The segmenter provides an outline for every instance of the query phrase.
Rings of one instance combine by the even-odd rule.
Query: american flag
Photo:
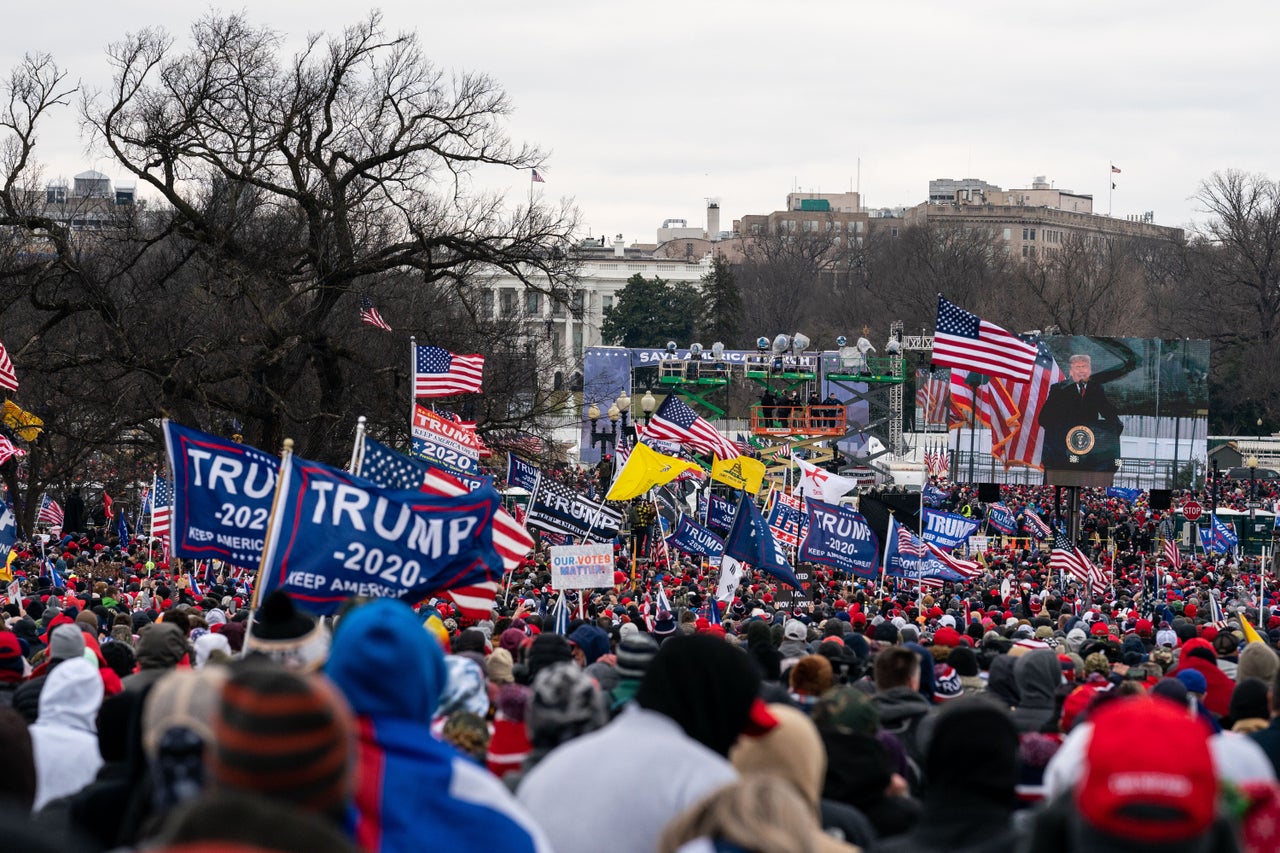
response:
[[[535,169],[532,170],[531,181],[533,183],[545,183],[544,179],[539,172]]]
[[[364,295],[360,296],[360,318],[365,323],[387,331],[393,331],[391,327],[387,324],[375,306],[371,299]]]
[[[160,538],[166,550],[168,546],[173,495],[171,484],[164,478],[156,476],[151,497],[151,523],[150,538]]]
[[[58,502],[47,495],[43,495],[36,522],[49,524],[55,535],[61,532],[64,520],[64,512]]]
[[[688,445],[702,452],[711,454],[722,460],[734,459],[741,455],[736,445],[718,432],[715,428],[675,395],[670,393],[653,415],[645,431],[645,438],[676,442]]]
[[[1106,584],[1106,573],[1090,561],[1086,555],[1071,542],[1063,531],[1055,530],[1050,561],[1050,570],[1068,574],[1076,578],[1081,583],[1100,587]]]
[[[972,579],[982,574],[982,568],[979,563],[957,557],[942,550],[932,543],[925,542],[925,545],[930,556],[942,563],[947,567],[957,572],[967,579]]]
[[[414,384],[414,398],[441,397],[464,393],[480,393],[485,356],[479,355],[458,355],[438,347],[415,345]]]
[[[1030,382],[1017,382],[1005,379],[993,379],[981,388],[979,395],[979,418],[992,429],[993,456],[1003,461],[1006,469],[1015,464],[1040,468],[1043,437],[1038,421],[1039,414],[1052,386],[1063,379],[1064,375],[1047,348],[1041,342],[1037,347],[1037,355]],[[971,404],[972,393],[968,385],[953,385],[951,389],[954,409],[962,415]],[[953,370],[953,377],[958,373],[963,378],[967,373]]]
[[[1037,353],[1035,347],[1000,327],[988,322],[950,302],[939,293],[932,361],[936,366],[943,366],[1021,381],[1030,380]],[[955,381],[953,376],[952,385],[954,390]]]
[[[897,531],[897,546],[899,554],[915,557],[922,558],[928,555],[927,543],[913,535],[909,529],[892,519]]]
[[[16,457],[21,458],[26,455],[26,451],[16,447],[8,437],[0,435],[0,465],[4,464],[11,458]]]
[[[0,387],[12,391],[16,392],[19,386],[14,367],[5,347],[0,341]]]
[[[999,452],[994,448],[1001,437],[1011,435],[1020,415],[1016,403],[1005,381],[992,379],[977,388],[977,414],[975,419],[993,430],[993,456]],[[968,425],[972,416],[974,405],[974,389],[965,382],[970,372],[956,369],[950,371],[950,400],[953,425]]]
[[[424,462],[410,458],[365,436],[355,474],[372,481],[383,488],[421,491],[438,496],[459,496],[469,492],[466,486],[447,473]],[[494,548],[503,560],[505,572],[512,572],[521,565],[534,544],[533,539],[522,524],[503,508],[495,514],[493,532]],[[466,616],[476,620],[487,619],[494,604],[498,583],[494,581],[485,581],[441,593],[453,601]]]
[[[922,422],[924,426],[945,424],[948,410],[948,393],[949,379],[942,370],[936,372],[921,368],[916,375],[917,386],[916,405],[922,412]]]
[[[1182,561],[1178,543],[1171,535],[1164,540],[1163,551],[1164,556],[1168,561],[1175,572],[1181,569]]]

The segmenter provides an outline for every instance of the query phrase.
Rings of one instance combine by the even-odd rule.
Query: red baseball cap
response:
[[[1078,811],[1089,825],[1110,837],[1147,844],[1158,844],[1196,839],[1209,829],[1214,817],[1217,782],[1206,727],[1176,704],[1163,699],[1142,696],[1119,699],[1097,710],[1090,718],[1093,726],[1085,762],[1085,775],[1075,791]]]

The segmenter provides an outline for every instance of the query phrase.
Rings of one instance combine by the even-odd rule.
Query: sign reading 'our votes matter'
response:
[[[607,588],[613,586],[614,558],[612,544],[593,544],[595,545],[552,546],[550,557],[552,587],[557,590],[571,589]]]

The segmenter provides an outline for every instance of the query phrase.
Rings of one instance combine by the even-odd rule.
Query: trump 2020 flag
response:
[[[800,581],[796,577],[781,543],[777,541],[764,518],[752,500],[744,495],[739,502],[733,525],[726,540],[725,554],[744,563],[765,571],[781,582],[798,589],[802,589]]]
[[[808,532],[801,546],[798,559],[803,562],[821,563],[864,577],[874,577],[878,570],[879,541],[863,516],[850,508],[808,498],[805,503],[808,516]]]
[[[995,503],[988,506],[987,521],[1000,532],[1006,535],[1015,535],[1018,530],[1018,521],[1012,512],[1002,503]]]
[[[709,557],[718,557],[723,553],[724,543],[713,532],[682,515],[675,531],[667,540],[668,547],[684,553]]]
[[[925,508],[923,518],[923,528],[922,536],[925,541],[933,543],[944,549],[950,550],[964,543],[980,526],[980,522],[952,513]]]
[[[491,486],[450,498],[417,491],[390,490],[336,468],[290,455],[281,468],[277,508],[271,519],[262,561],[263,593],[282,587],[304,608],[319,615],[333,613],[346,600],[353,597],[391,597],[413,603],[451,589],[501,579],[503,563],[493,544],[493,521],[501,499]]]
[[[539,471],[539,467],[518,457],[512,453],[508,453],[507,483],[508,487],[515,487],[522,488],[530,492],[534,489]]]
[[[714,494],[710,494],[707,506],[707,527],[714,531],[718,531],[723,534],[727,534],[733,523],[735,508],[731,502]]]
[[[259,564],[276,484],[279,461],[273,456],[250,446],[181,426],[165,419],[163,427],[170,466],[173,472],[170,550],[173,555],[195,559],[220,559],[238,566],[251,566]]]

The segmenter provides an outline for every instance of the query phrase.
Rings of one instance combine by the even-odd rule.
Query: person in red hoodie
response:
[[[1206,689],[1203,704],[1211,713],[1220,718],[1229,714],[1230,700],[1236,684],[1217,665],[1217,657],[1211,644],[1202,638],[1193,638],[1182,645],[1178,667],[1168,675],[1176,677],[1177,673],[1189,669],[1197,671],[1205,677]]]

